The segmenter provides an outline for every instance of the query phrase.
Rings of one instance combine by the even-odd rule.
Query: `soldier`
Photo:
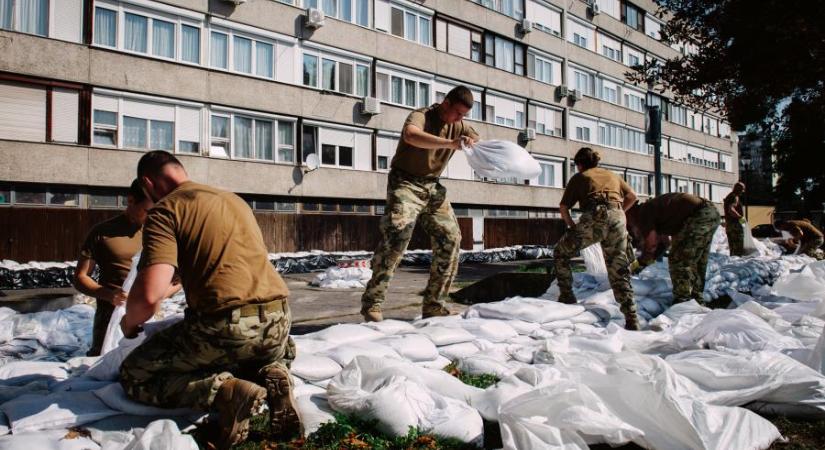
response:
[[[608,278],[616,300],[619,304],[626,320],[626,328],[630,330],[639,330],[639,325],[630,280],[625,211],[636,202],[636,195],[627,183],[613,172],[597,167],[600,159],[599,153],[585,146],[577,152],[574,158],[578,173],[569,180],[559,206],[560,214],[569,228],[554,249],[554,264],[560,292],[559,301],[565,303],[575,303],[576,299],[572,289],[572,276],[570,260],[582,249],[596,243],[601,243],[608,271]],[[569,210],[579,202],[583,211],[578,224],[573,222]]]
[[[679,303],[693,299],[702,302],[709,249],[713,236],[720,223],[720,215],[716,208],[710,201],[697,196],[685,193],[672,193],[659,196],[641,204],[636,205],[627,211],[628,228],[637,240],[643,242],[642,256],[630,266],[632,273],[654,262],[656,249],[661,237],[666,236],[672,237],[669,261],[669,267],[673,288],[673,304]]]
[[[127,206],[123,213],[96,225],[90,231],[82,245],[73,281],[75,288],[80,292],[96,299],[96,310],[93,322],[92,343],[86,356],[99,356],[110,319],[115,307],[124,303],[126,299],[126,293],[122,290],[122,286],[130,270],[133,256],[140,250],[142,233],[141,229],[145,221],[148,210],[152,207],[153,203],[144,193],[137,178],[132,183],[127,194]],[[99,281],[95,281],[91,276],[96,265],[100,271]],[[166,298],[172,295],[179,289],[179,285],[173,285],[167,293]]]
[[[446,190],[439,182],[439,177],[455,151],[474,144],[478,137],[473,128],[462,120],[473,106],[473,93],[464,86],[458,86],[450,91],[441,103],[413,111],[406,119],[388,177],[387,198],[384,215],[380,223],[381,240],[372,260],[373,275],[362,297],[362,314],[367,321],[383,321],[382,306],[388,285],[410,241],[416,222],[420,223],[431,238],[432,246],[432,260],[429,280],[423,296],[422,313],[424,318],[451,314],[442,302],[441,296],[447,293],[458,269],[458,257],[461,239],[460,230],[452,208],[446,197]]]
[[[776,221],[774,227],[779,230],[789,232],[793,237],[786,242],[787,247],[791,249],[798,249],[797,253],[821,259],[821,255],[817,255],[817,250],[823,245],[824,240],[822,232],[807,219],[799,220],[784,220]]]
[[[725,229],[728,241],[731,256],[744,256],[744,234],[743,225],[745,222],[742,203],[740,197],[745,191],[745,185],[741,182],[737,182],[734,186],[733,190],[724,199]]]
[[[204,410],[215,409],[220,414],[216,447],[227,448],[246,439],[249,419],[267,399],[270,412],[270,432],[276,440],[299,430],[300,423],[294,405],[291,381],[287,366],[295,356],[295,347],[289,335],[291,316],[287,301],[288,289],[269,261],[261,232],[248,205],[237,195],[190,181],[182,164],[172,155],[163,151],[152,151],[141,157],[138,166],[138,176],[146,192],[157,203],[148,215],[143,235],[143,249],[137,278],[129,294],[126,314],[120,324],[126,338],[136,337],[144,322],[150,318],[175,272],[179,272],[186,295],[187,307],[183,320],[148,338],[127,357],[120,368],[120,382],[131,399],[165,408],[191,407]],[[267,387],[235,377],[241,373],[254,373]]]

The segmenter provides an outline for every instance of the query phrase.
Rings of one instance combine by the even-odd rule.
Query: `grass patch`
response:
[[[825,448],[825,420],[810,421],[795,419],[791,419],[784,417],[775,417],[770,419],[788,441],[786,444],[778,441],[771,445],[768,450],[817,450]]]
[[[526,273],[547,273],[546,267],[543,265],[519,265],[515,272]]]
[[[455,362],[453,362],[444,368],[443,370],[456,377],[465,384],[483,389],[485,389],[497,383],[500,379],[496,376],[492,374],[488,374],[474,375],[465,373],[459,370]]]

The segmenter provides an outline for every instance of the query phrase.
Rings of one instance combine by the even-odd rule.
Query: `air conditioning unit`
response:
[[[575,101],[578,101],[582,99],[582,92],[579,90],[575,89],[571,91],[570,90],[569,98]]]
[[[237,6],[246,2],[248,0],[224,0],[224,2],[228,3],[232,3]]]
[[[561,85],[557,87],[556,93],[557,99],[560,100],[566,97],[568,97],[569,93],[569,88],[565,85]]]
[[[522,33],[528,33],[532,31],[533,27],[533,22],[526,18],[521,21],[520,28]]]
[[[536,136],[536,130],[533,128],[525,128],[522,133],[524,141],[530,141],[535,140]]]
[[[372,97],[365,97],[361,105],[361,114],[370,115],[375,115],[381,113],[381,104],[378,98]]]
[[[600,7],[595,1],[591,4],[590,9],[590,11],[593,16],[599,15],[601,11],[600,12]]]
[[[306,12],[306,25],[308,28],[315,29],[322,27],[325,23],[325,16],[324,12],[320,9],[316,8],[308,8]]]

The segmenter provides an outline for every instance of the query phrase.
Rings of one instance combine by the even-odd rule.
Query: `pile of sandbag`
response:
[[[316,276],[310,284],[319,287],[327,289],[364,289],[372,276],[372,269],[365,267],[331,267]]]

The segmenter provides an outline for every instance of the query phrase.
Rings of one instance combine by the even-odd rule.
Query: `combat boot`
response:
[[[626,315],[625,318],[626,323],[625,326],[625,330],[638,331],[641,329],[636,313],[631,315]]]
[[[364,322],[379,322],[384,320],[383,315],[381,311],[366,311],[361,313],[364,318]]]
[[[557,301],[561,303],[568,304],[575,304],[578,302],[577,301],[576,297],[572,294],[567,295],[563,294],[560,294]]]
[[[422,318],[425,319],[433,317],[449,316],[452,313],[447,308],[441,305],[436,304],[434,305],[430,305],[422,306]]]
[[[276,441],[285,441],[291,438],[303,436],[302,424],[296,406],[293,390],[292,380],[288,371],[275,365],[263,369],[263,375],[265,380],[267,400],[270,413],[270,439]]]
[[[219,416],[218,425],[219,425],[218,436],[215,446],[220,450],[226,449],[243,442],[247,439],[249,428],[249,420],[261,407],[266,397],[267,391],[257,384],[248,381],[235,378],[231,378],[221,385],[214,400],[214,404]]]

